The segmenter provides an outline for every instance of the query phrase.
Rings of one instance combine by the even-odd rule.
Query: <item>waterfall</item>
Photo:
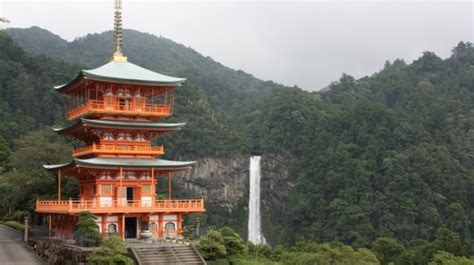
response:
[[[261,167],[260,163],[261,159],[261,156],[250,156],[250,182],[249,207],[248,230],[248,241],[249,241],[255,244],[266,243],[266,241],[262,234],[261,229],[260,199],[260,191],[261,171]]]

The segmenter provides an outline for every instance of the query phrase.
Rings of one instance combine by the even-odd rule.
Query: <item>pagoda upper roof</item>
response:
[[[187,124],[185,123],[173,123],[151,122],[122,121],[114,120],[91,119],[81,118],[78,122],[68,127],[62,128],[54,128],[53,130],[60,134],[67,134],[83,127],[106,128],[115,128],[120,129],[129,128],[138,129],[149,130],[158,131],[156,130],[165,131],[178,131]]]
[[[91,79],[101,81],[105,81],[118,82],[132,84],[161,85],[168,85],[179,84],[185,81],[187,79],[164,75],[147,69],[126,61],[110,61],[110,62],[97,68],[89,70],[81,70],[81,72],[74,80],[69,83],[54,87],[60,91],[66,90],[66,89],[85,77]]]
[[[51,171],[56,171],[62,169],[68,169],[76,167],[104,168],[149,168],[153,168],[161,170],[167,170],[178,171],[182,170],[191,169],[189,168],[197,162],[195,161],[175,161],[159,159],[135,158],[117,158],[95,157],[97,158],[83,159],[75,159],[69,163],[64,164],[48,165],[43,165],[44,168]]]

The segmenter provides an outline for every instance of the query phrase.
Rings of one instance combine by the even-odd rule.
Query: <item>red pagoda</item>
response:
[[[115,13],[115,51],[110,62],[93,70],[82,70],[78,76],[68,84],[56,87],[57,91],[66,97],[66,120],[77,121],[72,126],[54,130],[61,135],[75,137],[83,142],[84,146],[73,150],[71,163],[43,166],[48,170],[58,175],[58,193],[57,200],[37,200],[36,205],[36,212],[48,214],[49,236],[65,239],[72,239],[74,227],[78,220],[79,212],[88,211],[97,216],[97,224],[102,235],[117,234],[123,238],[138,238],[141,232],[150,230],[155,240],[166,238],[181,238],[183,215],[189,213],[200,213],[205,211],[203,199],[172,199],[171,176],[176,172],[189,170],[195,162],[185,162],[165,160],[156,158],[164,154],[164,146],[152,146],[152,138],[181,130],[185,123],[162,123],[161,119],[171,116],[173,111],[173,90],[180,86],[186,79],[168,76],[157,73],[128,62],[121,52],[121,2],[116,0]],[[61,200],[61,178],[65,175],[77,177],[79,184],[79,199]],[[168,192],[165,199],[158,199],[157,183],[160,179],[168,182]]]

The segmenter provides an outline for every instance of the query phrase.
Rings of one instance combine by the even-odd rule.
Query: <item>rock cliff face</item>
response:
[[[241,211],[242,206],[247,213],[249,184],[249,169],[250,157],[247,155],[235,155],[227,158],[205,157],[197,160],[197,164],[192,171],[180,174],[175,180],[179,185],[197,195],[203,195],[206,200],[206,208],[218,206],[226,210],[227,213],[231,214],[236,211]],[[292,187],[292,180],[288,173],[289,157],[282,155],[264,154],[262,157],[262,178],[261,187],[262,213],[263,217],[262,224],[264,233],[266,230],[265,226],[273,226],[271,218],[268,217],[282,214],[281,210],[287,202],[288,195]],[[245,223],[242,227],[246,227],[247,220],[238,220]]]
[[[207,157],[199,159],[196,165],[192,171],[182,174],[176,181],[182,185],[187,190],[191,191],[196,194],[203,195],[208,203],[217,204],[231,212],[235,208],[238,200],[246,196],[248,181],[248,168],[249,164],[248,157],[241,155],[237,155],[230,158],[215,158]]]

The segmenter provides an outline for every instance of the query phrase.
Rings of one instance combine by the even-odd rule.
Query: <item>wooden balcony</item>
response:
[[[77,157],[91,154],[104,155],[113,155],[120,156],[118,155],[139,156],[150,156],[155,157],[164,154],[164,146],[155,146],[157,147],[146,145],[130,145],[110,144],[106,144],[98,145],[94,144],[89,146],[73,149],[73,157]]]
[[[66,118],[69,120],[73,120],[85,115],[94,114],[124,115],[129,116],[154,117],[158,118],[171,116],[172,112],[172,104],[146,104],[143,100],[139,103],[134,101],[124,103],[117,98],[113,98],[106,101],[102,100],[88,100],[82,105],[70,109],[66,111]]]
[[[183,213],[196,213],[205,211],[203,199],[175,200],[142,201],[138,200],[129,201],[125,200],[116,200],[104,202],[105,201],[100,202],[97,200],[66,200],[62,201],[54,200],[37,200],[35,212],[48,213],[76,214],[82,211],[88,211],[94,214],[130,213],[174,213],[178,212]]]

